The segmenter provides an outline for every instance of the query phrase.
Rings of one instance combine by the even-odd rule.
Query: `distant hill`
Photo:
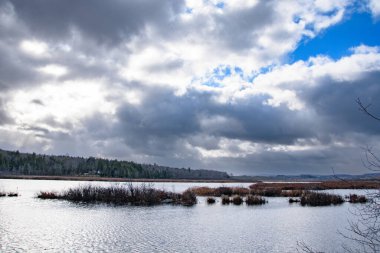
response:
[[[27,175],[72,176],[92,176],[107,177],[130,178],[165,179],[200,179],[221,180],[230,179],[230,176],[225,172],[209,170],[193,170],[189,168],[176,168],[161,166],[154,164],[141,164],[130,161],[122,161],[91,157],[87,158],[79,157],[64,156],[46,155],[31,153],[21,153],[17,151],[6,151],[0,149],[0,175]]]

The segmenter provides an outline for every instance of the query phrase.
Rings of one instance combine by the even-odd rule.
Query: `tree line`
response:
[[[225,179],[230,178],[228,174],[224,172],[208,170],[193,170],[189,168],[175,168],[156,165],[158,164],[141,164],[130,161],[123,161],[108,159],[91,157],[87,158],[67,156],[60,156],[29,153],[21,153],[18,151],[10,151],[0,150],[0,173],[4,174],[21,175],[41,175],[64,176],[90,176],[113,177],[128,178],[171,179]]]

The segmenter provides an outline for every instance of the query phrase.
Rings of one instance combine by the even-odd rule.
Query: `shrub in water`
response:
[[[241,196],[237,195],[235,195],[232,199],[233,204],[237,205],[241,205],[243,202],[243,200]]]
[[[230,200],[229,196],[224,195],[222,196],[221,197],[222,203],[223,205],[230,204]]]
[[[186,190],[186,191],[182,193],[181,200],[182,205],[188,206],[192,206],[192,205],[196,204],[196,196],[194,192],[190,190]]]
[[[16,192],[10,192],[6,195],[9,197],[18,197],[18,193]]]
[[[329,205],[334,204],[334,205],[341,204],[345,201],[343,199],[341,196],[332,194],[315,192],[306,192],[301,198],[301,205],[318,206],[325,206]]]
[[[207,203],[210,204],[214,204],[216,202],[215,198],[209,197],[207,199]]]
[[[42,191],[41,192],[37,194],[37,198],[44,199],[55,199],[59,198],[58,194],[54,192],[50,192]]]
[[[348,197],[350,203],[366,203],[368,201],[366,197],[367,196],[362,195],[352,194],[351,193]]]
[[[245,201],[247,205],[261,205],[266,203],[266,200],[260,196],[250,195],[247,196]]]
[[[292,199],[294,198],[289,198],[289,203],[297,203],[301,201],[298,199],[294,199],[296,198]]]

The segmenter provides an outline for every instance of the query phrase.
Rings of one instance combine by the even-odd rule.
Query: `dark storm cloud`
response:
[[[6,90],[18,87],[24,85],[27,81],[30,85],[40,79],[39,75],[34,69],[35,65],[26,57],[19,53],[19,51],[14,47],[3,46],[0,42],[0,90]]]
[[[376,114],[380,115],[380,104],[379,100],[380,94],[380,71],[370,71],[372,72],[363,73],[360,78],[354,81],[337,81],[330,78],[322,78],[317,81],[319,85],[303,91],[302,99],[307,103],[307,107],[316,112],[317,118],[315,119],[323,123],[318,131],[321,135],[325,133],[337,135],[343,134],[350,132],[364,133],[370,135],[380,135],[380,125],[375,123],[373,119],[360,112],[355,99],[360,98],[364,104],[371,104],[369,110]]]
[[[364,101],[373,102],[372,109],[374,113],[380,112],[380,105],[375,99],[380,96],[379,71],[365,73],[357,81],[337,81],[327,77],[318,80],[318,85],[312,88],[306,85],[298,91],[306,105],[304,111],[291,110],[284,105],[273,107],[264,103],[271,96],[265,95],[258,95],[242,100],[237,103],[215,103],[214,93],[192,90],[181,96],[177,96],[170,90],[145,89],[145,97],[140,105],[123,104],[118,111],[119,124],[113,132],[122,137],[127,145],[137,153],[152,155],[161,160],[170,159],[174,165],[180,164],[179,159],[173,157],[173,154],[182,154],[188,164],[195,166],[211,167],[217,169],[237,166],[241,172],[249,173],[249,168],[255,164],[254,171],[274,171],[286,173],[304,171],[308,173],[329,173],[334,165],[338,170],[343,168],[353,172],[360,167],[360,146],[366,144],[369,137],[376,141],[380,132],[380,125],[359,111],[355,100],[358,96]],[[220,148],[220,138],[244,141],[266,145],[298,145],[302,149],[293,151],[270,151],[262,150],[258,153],[236,158],[213,158],[201,159],[198,153],[193,151],[190,157],[185,156],[190,152],[185,143],[208,150],[216,150]],[[326,146],[322,148],[317,147],[302,150],[304,145],[315,145],[315,142]],[[333,143],[346,143],[347,147],[337,146]],[[231,153],[240,153],[231,146]],[[351,159],[344,159],[348,155]]]
[[[98,0],[89,2],[84,0],[69,0],[65,1],[55,0],[40,0],[34,1],[10,0],[19,18],[32,30],[37,34],[42,37],[59,40],[69,35],[73,28],[87,36],[101,43],[117,43],[124,41],[141,32],[147,24],[164,25],[176,13],[183,8],[183,1],[172,0],[156,1],[145,0],[135,1],[130,1],[116,0],[106,1]]]
[[[255,45],[260,34],[263,31],[273,23],[276,17],[275,11],[273,7],[273,1],[260,1],[255,6],[241,10],[235,10],[225,15],[215,15],[216,29],[218,36],[222,42],[226,43],[226,45],[234,50],[238,50],[238,51],[251,48]]]
[[[189,92],[182,96],[177,96],[170,90],[145,90],[145,98],[142,104],[137,106],[129,104],[125,104],[119,108],[118,115],[121,123],[119,131],[124,137],[128,145],[141,149],[140,151],[147,152],[151,150],[169,151],[172,144],[174,145],[177,139],[191,139],[194,135],[203,134],[203,135],[263,143],[277,143],[290,144],[299,138],[312,137],[314,133],[310,130],[311,123],[306,114],[290,110],[286,107],[274,107],[262,104],[268,96],[256,96],[237,104],[221,104],[214,101],[212,93],[202,92],[194,90]],[[202,143],[193,139],[192,143]],[[211,144],[204,143],[206,147]]]

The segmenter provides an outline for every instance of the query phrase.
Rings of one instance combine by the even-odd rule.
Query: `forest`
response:
[[[123,161],[92,157],[86,158],[80,157],[48,155],[32,153],[21,153],[18,151],[6,151],[0,149],[0,174],[7,175],[34,175],[69,176],[89,176],[110,177],[127,178],[168,179],[227,179],[231,177],[225,172],[209,170],[194,170],[190,168],[177,168],[162,166],[155,164],[141,164],[130,161]]]

